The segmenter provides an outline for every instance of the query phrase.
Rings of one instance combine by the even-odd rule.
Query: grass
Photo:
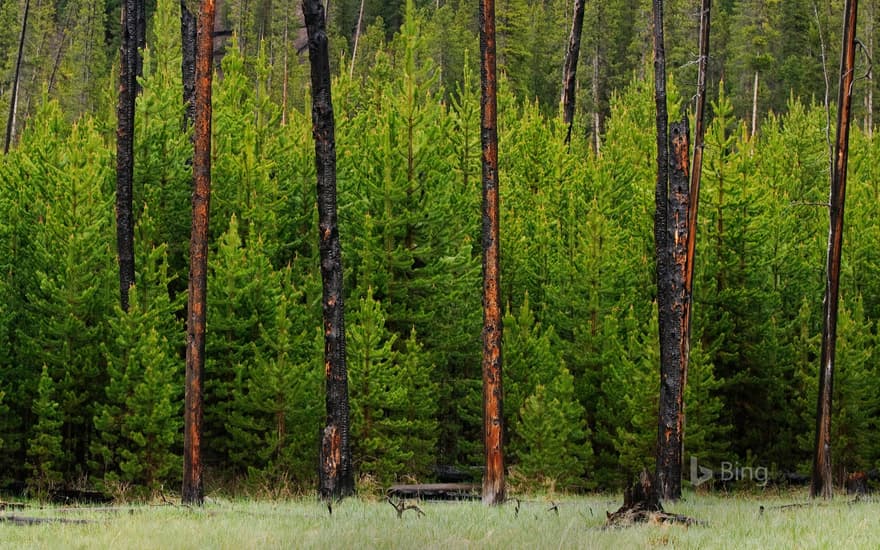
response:
[[[95,549],[109,548],[166,549],[363,548],[404,548],[453,550],[463,548],[756,548],[876,548],[880,539],[880,501],[854,502],[842,496],[831,502],[810,503],[804,494],[757,498],[692,495],[667,510],[707,521],[707,527],[644,525],[612,530],[602,530],[606,511],[614,511],[622,501],[619,497],[596,496],[558,499],[558,514],[550,510],[550,501],[537,497],[522,503],[517,516],[512,502],[500,507],[486,507],[479,503],[419,503],[426,516],[407,510],[401,520],[387,502],[349,499],[335,505],[332,515],[315,500],[272,502],[211,500],[201,509],[166,506],[127,507],[115,512],[32,507],[14,514],[35,517],[60,517],[92,520],[87,524],[48,524],[20,526],[0,522],[0,548]]]

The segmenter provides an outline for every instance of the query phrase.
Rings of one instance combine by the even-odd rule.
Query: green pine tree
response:
[[[38,498],[43,498],[64,478],[61,469],[66,461],[63,456],[61,428],[63,423],[63,417],[58,403],[55,399],[55,384],[50,375],[48,367],[44,366],[39,381],[37,395],[32,407],[32,411],[36,420],[28,440],[27,456],[30,473],[28,484]]]

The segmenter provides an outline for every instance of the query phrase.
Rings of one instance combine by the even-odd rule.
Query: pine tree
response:
[[[56,388],[48,369],[45,365],[39,379],[37,397],[33,404],[32,411],[37,421],[32,429],[27,451],[28,462],[31,472],[28,483],[39,498],[44,498],[62,479],[62,468],[66,461],[63,456],[61,429],[63,422],[59,404],[55,400]]]

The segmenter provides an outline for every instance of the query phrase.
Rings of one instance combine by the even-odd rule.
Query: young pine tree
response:
[[[62,473],[58,466],[64,465],[61,429],[63,422],[59,405],[55,399],[55,384],[50,375],[48,368],[44,365],[39,380],[37,395],[32,407],[32,411],[36,420],[27,443],[27,460],[30,470],[28,484],[38,497],[43,498],[63,479]]]

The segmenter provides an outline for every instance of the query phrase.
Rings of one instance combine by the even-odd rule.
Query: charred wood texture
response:
[[[831,426],[833,379],[836,346],[840,267],[842,248],[849,137],[852,114],[852,93],[856,45],[857,0],[847,0],[845,6],[838,100],[837,129],[831,178],[826,285],[823,304],[823,326],[816,428],[811,487],[810,491],[811,497],[832,498]]]
[[[584,8],[585,0],[574,0],[572,25],[564,62],[562,97],[563,111],[563,119],[567,127],[566,143],[570,142],[576,106],[576,76],[579,57],[584,16]]]
[[[660,501],[660,496],[657,490],[655,481],[647,472],[643,470],[638,481],[624,490],[624,503],[618,510],[612,513],[606,513],[606,519],[605,528],[613,528],[624,527],[642,523],[664,523],[669,524],[674,523],[688,525],[702,525],[700,521],[689,517],[665,512]]]
[[[129,304],[129,289],[135,282],[134,235],[134,223],[132,207],[133,190],[135,101],[138,90],[137,78],[142,66],[139,50],[139,40],[144,31],[139,28],[144,21],[142,0],[124,0],[122,4],[119,90],[117,108],[117,163],[116,196],[117,252],[119,265],[120,303],[123,310],[127,312]]]
[[[668,300],[666,329],[660,336],[661,356],[659,411],[659,435],[657,463],[657,480],[660,494],[664,500],[676,500],[681,497],[682,453],[684,417],[684,391],[687,369],[686,311],[689,298],[685,288],[686,261],[687,257],[689,156],[688,122],[686,118],[681,122],[672,124],[670,128],[669,143],[671,147],[666,216],[667,226],[665,260],[666,269],[661,280]]]
[[[13,136],[15,123],[15,116],[17,105],[17,101],[21,72],[21,67],[25,43],[29,13],[30,0],[26,0],[25,3],[16,61],[15,70],[11,93],[10,104],[4,143],[4,154],[8,153]]]
[[[313,135],[315,143],[315,157],[317,173],[317,199],[319,214],[319,244],[323,293],[322,297],[324,336],[326,422],[321,437],[319,472],[319,494],[325,500],[354,494],[354,478],[351,458],[348,389],[345,341],[343,295],[343,274],[341,249],[337,218],[335,126],[331,94],[331,77],[325,13],[320,0],[303,0],[302,7],[307,30],[311,71]]]
[[[486,469],[483,480],[483,503],[492,505],[502,504],[505,499],[505,481],[503,443],[502,340],[502,324],[499,277],[500,273],[497,104],[495,18],[495,0],[481,0],[480,7],[481,88],[482,197],[483,304],[482,355],[484,442]]]
[[[196,17],[189,9],[187,0],[180,0],[181,12],[181,30],[182,60],[181,64],[183,88],[183,99],[185,107],[185,128],[192,126],[194,122],[194,104],[195,78],[196,46],[197,35],[196,30]]]
[[[210,189],[211,179],[211,127],[212,105],[213,28],[215,13],[214,0],[201,0],[197,23],[197,45],[195,66],[193,183],[192,206],[192,226],[190,248],[190,267],[187,320],[184,462],[182,501],[187,504],[201,505],[204,500],[202,472],[203,379],[205,352],[207,294],[207,265]]]

